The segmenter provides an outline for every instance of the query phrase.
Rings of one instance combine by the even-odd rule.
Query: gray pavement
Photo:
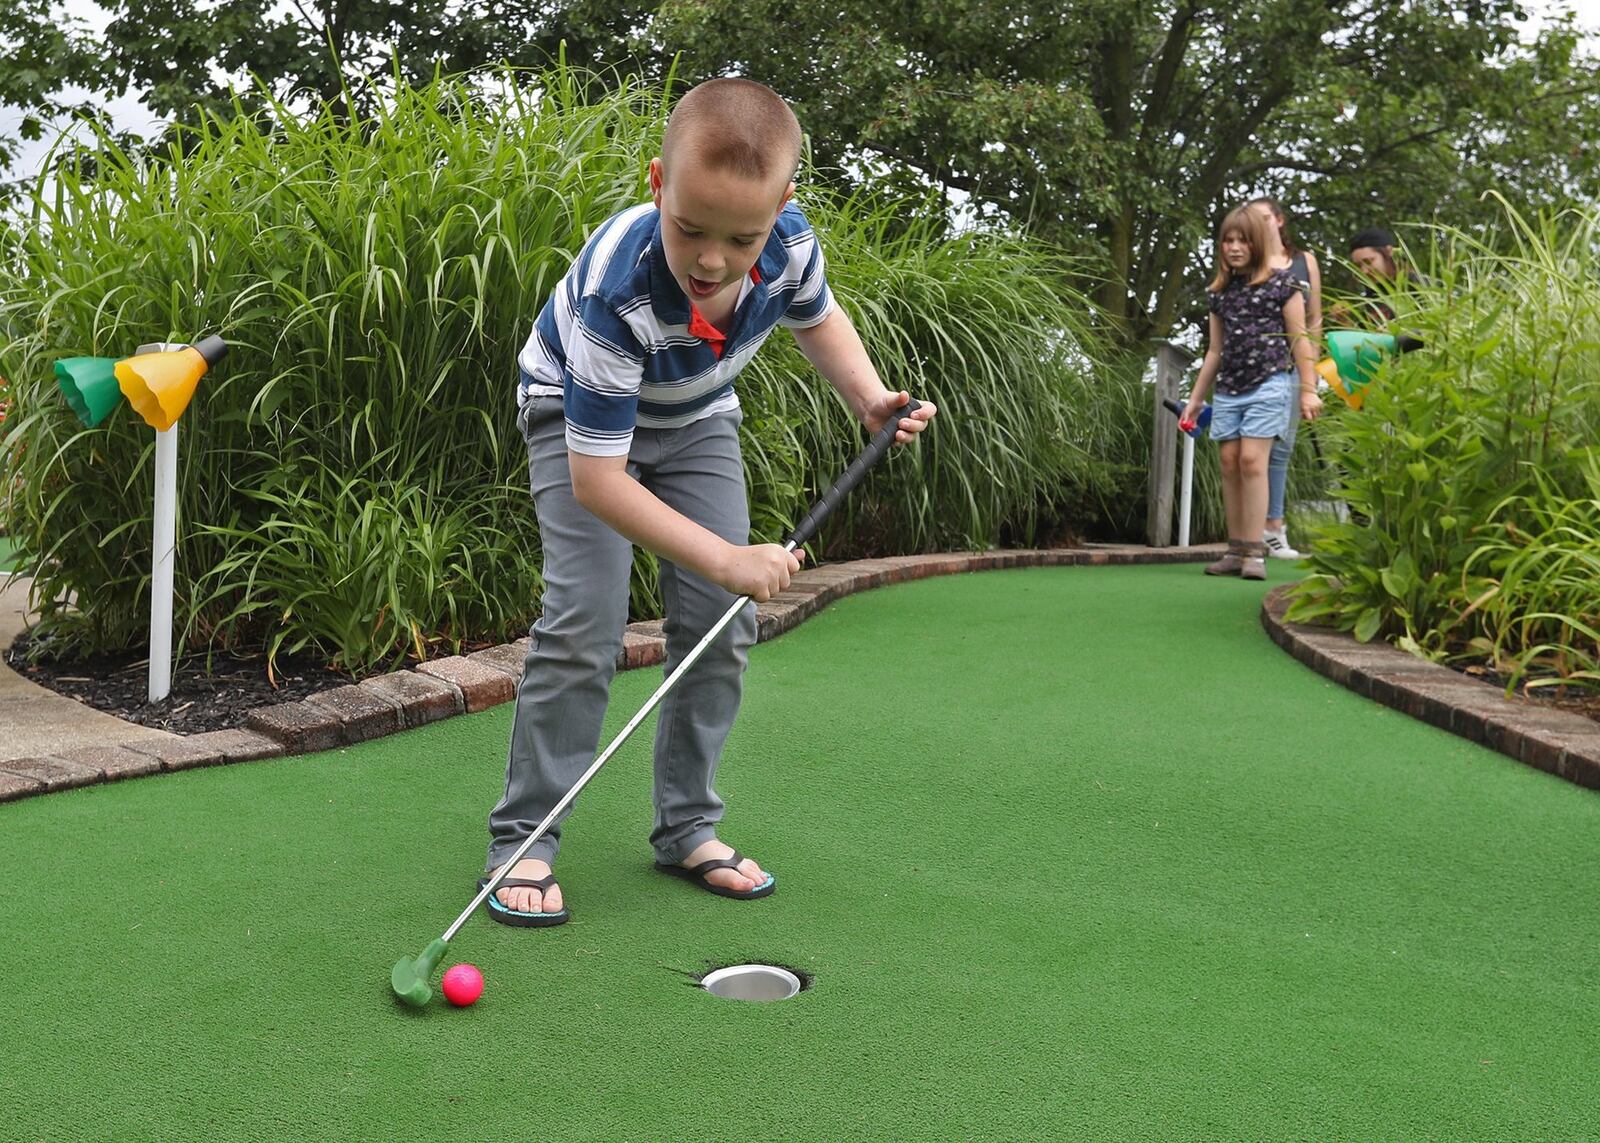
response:
[[[42,757],[79,747],[122,743],[141,739],[177,740],[179,736],[129,723],[37,685],[20,676],[0,658],[0,762],[31,757]],[[29,624],[28,598],[31,581],[25,577],[0,575],[0,648],[8,648]]]

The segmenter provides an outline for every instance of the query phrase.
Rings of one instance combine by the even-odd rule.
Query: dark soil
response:
[[[1466,677],[1493,687],[1510,701],[1522,702],[1535,709],[1557,709],[1581,715],[1600,723],[1600,692],[1570,685],[1520,686],[1506,695],[1507,677],[1485,664],[1446,664]]]
[[[9,665],[26,679],[128,721],[180,734],[192,734],[243,726],[251,709],[294,700],[353,681],[350,676],[329,669],[312,657],[279,656],[269,677],[266,658],[214,658],[208,675],[204,658],[180,662],[174,671],[170,695],[160,703],[148,703],[148,660],[139,654],[105,655],[76,660],[27,662],[30,639],[24,634],[5,655]]]

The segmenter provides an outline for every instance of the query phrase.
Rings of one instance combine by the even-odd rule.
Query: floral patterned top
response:
[[[1235,275],[1221,291],[1208,292],[1209,310],[1218,316],[1223,330],[1219,368],[1215,381],[1216,392],[1241,396],[1253,391],[1272,375],[1290,370],[1292,361],[1283,312],[1285,302],[1299,291],[1289,271],[1276,270],[1260,285],[1250,285],[1247,278]]]

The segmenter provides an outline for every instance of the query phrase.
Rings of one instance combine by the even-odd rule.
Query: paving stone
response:
[[[125,748],[154,758],[165,772],[222,764],[226,759],[222,750],[213,745],[199,741],[202,736],[187,736],[170,740],[154,739],[137,739],[124,743]]]
[[[102,772],[90,766],[70,762],[54,756],[6,760],[4,769],[13,774],[38,781],[49,792],[95,784],[104,780]]]
[[[808,592],[790,591],[782,592],[765,602],[757,605],[758,642],[765,642],[795,628],[820,609],[816,595]]]
[[[1582,734],[1571,736],[1567,741],[1558,769],[1559,775],[1589,789],[1600,790],[1600,727]]]
[[[531,639],[523,638],[512,643],[499,645],[469,654],[468,659],[507,674],[513,678],[514,682],[520,682],[523,673],[525,661],[531,645]]]
[[[631,670],[660,664],[665,660],[666,646],[664,637],[641,634],[633,630],[631,626],[624,632],[622,649],[618,652],[617,670]]]
[[[315,707],[329,711],[340,720],[343,741],[349,745],[367,741],[403,730],[406,724],[403,710],[399,703],[373,691],[351,684],[310,695],[305,701]]]
[[[971,573],[975,561],[978,557],[962,553],[953,555],[930,554],[901,557],[912,578],[927,578],[935,576],[966,574]]]
[[[1434,681],[1428,673],[1408,670],[1401,664],[1390,664],[1366,672],[1369,698],[1407,714],[1418,716],[1423,697],[1417,689],[1422,683]]]
[[[159,760],[148,755],[134,752],[119,744],[78,747],[60,751],[52,756],[67,762],[97,769],[109,781],[158,773],[162,769]]]
[[[283,756],[286,752],[283,744],[264,735],[242,728],[232,728],[189,736],[187,741],[204,750],[218,752],[225,763],[236,763]]]
[[[39,778],[0,769],[0,802],[10,801],[46,791],[47,787]]]
[[[665,641],[664,620],[660,619],[632,622],[625,627],[625,632]]]
[[[247,727],[280,742],[288,754],[313,753],[337,748],[344,741],[340,717],[326,708],[299,701],[278,704],[250,711],[246,721]]]
[[[1567,777],[1566,770],[1587,771],[1581,762],[1588,751],[1590,740],[1600,739],[1600,729],[1588,718],[1562,711],[1532,710],[1518,722],[1515,758],[1545,772]]]
[[[790,590],[798,590],[821,589],[838,584],[852,581],[856,577],[847,564],[827,564],[814,567],[804,567],[791,578]]]
[[[507,673],[473,661],[463,656],[450,656],[421,663],[414,672],[441,679],[458,687],[464,699],[466,712],[473,713],[513,700],[517,683]]]
[[[851,571],[857,585],[856,590],[865,590],[870,588],[884,586],[901,581],[904,573],[903,567],[887,559],[864,559],[851,561],[845,566]]]
[[[408,727],[415,727],[463,713],[465,705],[461,692],[455,685],[433,676],[413,671],[402,671],[363,680],[358,685],[395,701],[403,709]]]
[[[1457,726],[1458,712],[1464,708],[1470,709],[1474,700],[1480,697],[1481,686],[1466,680],[1456,681],[1427,679],[1417,681],[1412,687],[1413,703],[1408,713],[1440,729],[1461,733]],[[1482,721],[1481,715],[1478,722],[1478,736],[1473,741],[1481,741]]]
[[[827,565],[817,568],[804,568],[791,579],[789,591],[809,593],[819,610],[830,603],[855,593],[858,589],[856,574],[842,565]]]

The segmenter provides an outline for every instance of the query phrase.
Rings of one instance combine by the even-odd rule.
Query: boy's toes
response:
[[[508,909],[523,913],[559,913],[563,906],[560,884],[553,884],[543,892],[536,888],[525,886],[504,887],[497,889],[495,895],[499,902]],[[551,875],[552,871],[547,863],[533,859],[523,859],[512,872],[510,876],[531,879],[539,879]]]
[[[739,892],[746,892],[760,886],[766,879],[766,875],[754,860],[746,858],[734,869],[725,868],[713,870],[706,874],[706,881]]]

